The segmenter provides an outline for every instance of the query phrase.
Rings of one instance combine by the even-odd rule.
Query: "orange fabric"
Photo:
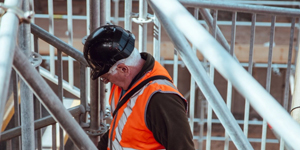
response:
[[[153,83],[148,86],[142,91],[137,94],[137,98],[135,104],[132,108],[132,112],[130,114],[127,118],[126,122],[122,131],[121,137],[120,144],[123,147],[137,149],[165,149],[162,145],[155,140],[152,133],[147,127],[145,119],[146,110],[148,102],[152,95],[156,92],[164,92],[173,93],[177,94],[183,98],[183,97],[178,91],[178,90],[168,85],[155,83],[151,81]],[[171,79],[171,78],[167,71],[157,62],[155,62],[153,70],[147,73],[138,81],[133,85],[132,89],[138,85],[147,78],[158,75],[163,75]],[[116,115],[113,119],[116,123],[113,129],[113,122],[111,124],[109,136],[110,141],[110,135],[113,130],[113,141],[115,138],[116,134],[115,130],[129,101],[129,100],[119,109]],[[115,85],[113,85],[112,92],[110,96],[110,104],[117,106],[120,96],[122,89]],[[112,98],[114,98],[114,104],[112,104]],[[125,95],[131,90],[129,90],[123,95]]]

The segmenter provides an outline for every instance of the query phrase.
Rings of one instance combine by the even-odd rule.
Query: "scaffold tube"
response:
[[[211,36],[177,0],[167,0],[163,1],[155,0],[149,0],[152,4],[152,8],[155,7],[155,9],[161,11],[165,17],[161,20],[169,19],[169,23],[180,30],[176,31],[183,33],[188,40],[195,45],[198,49],[222,75],[226,79],[232,82],[232,83],[241,95],[248,99],[251,105],[274,129],[289,145],[296,149],[299,148],[300,128],[299,124],[294,120],[292,118],[286,110],[269,94],[238,62],[215,40]],[[194,68],[195,69],[192,73],[194,77],[200,77],[200,75],[195,73],[200,69]],[[193,65],[195,61],[191,61],[185,66]],[[196,80],[199,86],[204,81]],[[246,149],[241,147],[237,149]],[[219,117],[220,120],[225,119]],[[192,57],[197,58],[195,56],[191,55]],[[211,96],[206,98],[211,99]],[[188,60],[193,59],[189,57]],[[233,139],[234,141],[239,139]]]
[[[14,51],[16,46],[17,36],[18,31],[19,21],[18,17],[12,12],[5,12],[7,13],[3,15],[1,19],[0,26],[0,43],[1,47],[0,64],[0,94],[1,98],[0,103],[0,130],[2,127],[3,122],[4,108],[6,103],[7,97],[8,88],[10,77],[12,65]],[[17,0],[6,0],[4,4],[8,6],[19,6],[19,1]],[[1,138],[1,133],[0,136]]]
[[[249,142],[243,133],[241,129],[226,105],[220,94],[217,90],[212,81],[208,76],[205,70],[198,59],[193,52],[188,42],[183,35],[177,28],[170,18],[170,16],[167,16],[173,9],[175,1],[170,0],[166,1],[167,6],[161,7],[164,2],[156,0],[148,0],[151,7],[156,14],[165,30],[177,49],[182,59],[185,63],[192,76],[195,80],[199,87],[202,91],[210,105],[213,109],[220,120],[222,124],[230,136],[232,140],[238,149],[249,150],[253,150],[253,149]],[[191,14],[186,11],[184,7],[181,8],[177,6],[175,9],[178,13]],[[196,43],[192,44],[197,47]],[[196,19],[192,16],[193,20]],[[181,5],[180,3],[177,4]]]
[[[34,129],[36,130],[40,129],[44,127],[46,127],[55,123],[56,123],[55,119],[50,115],[43,118],[38,119],[34,121]],[[10,129],[1,133],[2,135],[0,141],[5,141],[21,135],[21,126],[17,126],[17,127]],[[74,117],[76,117],[80,115],[81,114],[85,113],[85,110],[83,105],[80,105],[73,107],[67,110],[71,113],[71,115]]]
[[[13,62],[14,69],[17,71],[20,76],[41,102],[44,106],[66,132],[74,143],[79,149],[88,150],[96,150],[97,148],[89,138],[85,132],[63,105],[57,96],[42,77],[39,74],[35,68],[31,64],[26,57],[20,50],[16,50]]]

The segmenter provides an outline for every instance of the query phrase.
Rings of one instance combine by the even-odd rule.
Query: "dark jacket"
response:
[[[168,150],[190,150],[194,149],[194,143],[193,145],[192,135],[188,121],[185,109],[187,104],[178,96],[174,94],[156,93],[152,97],[148,106],[146,117],[147,121],[147,125],[150,131],[152,131],[154,136],[156,140],[160,143]],[[155,60],[150,54],[146,53],[141,53],[142,58],[145,60],[145,64],[140,72],[133,80],[130,86],[147,72],[153,68]],[[98,145],[98,149],[103,150],[107,149],[108,137],[108,132],[102,136]]]

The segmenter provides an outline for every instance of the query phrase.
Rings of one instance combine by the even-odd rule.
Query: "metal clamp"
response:
[[[132,14],[132,21],[138,24],[145,24],[153,22],[154,18],[153,19],[153,15],[149,14],[147,15],[147,19],[139,18],[137,14]]]
[[[108,128],[109,127],[105,124],[101,123],[100,126],[101,127],[97,130],[95,130],[87,129],[86,132],[89,136],[99,136],[107,132]]]
[[[34,67],[36,67],[40,65],[42,61],[42,59],[41,55],[35,52],[32,52],[30,56],[29,60]]]
[[[279,76],[281,76],[280,67],[279,69],[278,64],[277,66],[276,64],[272,66],[273,73]]]
[[[110,107],[106,107],[104,114],[105,112],[104,117],[103,119],[106,120],[112,120],[111,112]]]
[[[24,12],[17,7],[15,6],[9,6],[5,5],[2,3],[0,3],[0,17],[4,15],[6,12],[10,12],[15,14],[18,18],[20,23],[30,23],[30,20],[34,14],[34,13],[35,12],[31,11]]]

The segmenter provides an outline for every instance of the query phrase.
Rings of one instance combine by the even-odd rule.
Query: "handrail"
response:
[[[222,33],[219,27],[217,25],[216,28],[216,36],[217,38],[225,49],[228,51],[230,51],[230,47],[225,37]],[[213,18],[208,10],[203,8],[200,8],[199,10],[205,21],[210,28],[213,28]]]
[[[204,68],[198,59],[194,54],[188,42],[183,35],[174,25],[169,18],[166,17],[164,12],[158,6],[160,2],[152,0],[148,0],[149,4],[161,23],[170,38],[174,44],[186,66],[198,85],[202,92],[220,120],[225,129],[238,149],[249,150],[253,150],[251,145],[242,131],[234,117],[226,105],[220,94],[208,76]],[[169,0],[169,4],[173,4]]]
[[[179,2],[184,6],[189,7],[191,7],[196,8],[194,7],[213,9],[224,10],[228,11],[229,10],[233,12],[235,11],[240,12],[244,12],[251,13],[256,12],[254,13],[260,14],[271,15],[269,14],[276,15],[294,17],[300,17],[300,11],[299,9],[287,8],[276,7],[268,6],[253,5],[245,4],[237,4],[232,2],[210,1],[206,1],[186,0],[180,0]]]
[[[240,94],[247,98],[252,106],[273,128],[287,143],[289,145],[296,149],[299,148],[300,128],[299,124],[294,120],[291,117],[287,112],[253,77],[217,42],[197,21],[177,0],[164,0],[163,2],[158,0],[147,0],[155,3],[155,7],[162,12],[165,17],[161,19],[176,27],[177,32],[182,32],[185,36],[203,55],[219,72],[226,79],[232,83]],[[190,55],[187,66],[195,64],[197,59],[195,55]],[[194,78],[201,76],[196,72],[200,70],[198,66],[191,74]],[[201,86],[202,83],[198,80],[197,84]],[[211,97],[207,97],[207,99],[211,99]]]
[[[300,6],[300,2],[292,1],[251,1],[243,0],[241,1],[234,1],[234,3],[252,4],[257,5],[270,5],[275,6],[273,5],[280,6]]]
[[[287,143],[295,149],[299,148],[300,130],[300,126],[274,98],[236,61],[197,21],[177,0],[164,0],[163,2],[159,0],[147,0],[155,4],[156,9],[160,10],[164,16],[164,18],[160,19],[176,27],[176,31],[184,34],[185,36],[203,55],[219,72],[224,78],[231,82],[239,93],[249,100],[249,101],[252,106],[273,128]],[[200,75],[199,66],[194,68],[191,73],[201,88],[203,80],[198,79]],[[196,64],[198,60],[195,55],[190,54],[186,62],[187,66]],[[184,46],[181,52],[188,53],[193,53],[190,51],[184,51]],[[169,26],[164,28],[169,30]],[[207,97],[207,99],[211,99],[211,97]],[[200,90],[206,90],[205,88]],[[219,118],[220,120],[225,118]],[[175,45],[179,43],[174,43]]]
[[[72,57],[76,60],[87,66],[88,66],[88,64],[83,56],[82,52],[71,46],[66,43],[57,37],[51,34],[35,24],[31,23],[31,31],[32,33],[48,43],[55,47],[59,50],[60,50],[66,54]]]
[[[66,132],[72,140],[76,146],[80,149],[97,149],[93,142],[89,138],[79,124],[75,121],[70,113],[66,109],[63,105],[58,97],[41,76],[37,71],[30,63],[27,58],[20,50],[16,50],[14,56],[13,64],[14,68],[22,79],[28,85],[35,95],[41,102],[48,111],[52,114],[55,119]]]
[[[80,98],[81,93],[80,95],[81,88],[80,90],[79,88],[75,86],[71,87],[68,83],[67,81],[63,80],[62,83],[63,81],[63,86],[64,90],[68,91],[69,92],[75,96],[79,98]],[[58,77],[56,76],[53,77],[48,70],[41,67],[39,69],[41,76],[42,76],[49,81],[50,81],[55,84],[58,85]]]
[[[55,119],[50,115],[47,116],[34,121],[34,129],[37,130],[42,128],[53,124],[56,123]],[[5,131],[1,133],[2,137],[1,135],[0,141],[5,141],[21,135],[21,126],[19,126]],[[79,105],[74,107],[68,109],[68,110],[73,117],[76,117],[80,115],[81,114],[85,113],[85,111],[83,105]]]

